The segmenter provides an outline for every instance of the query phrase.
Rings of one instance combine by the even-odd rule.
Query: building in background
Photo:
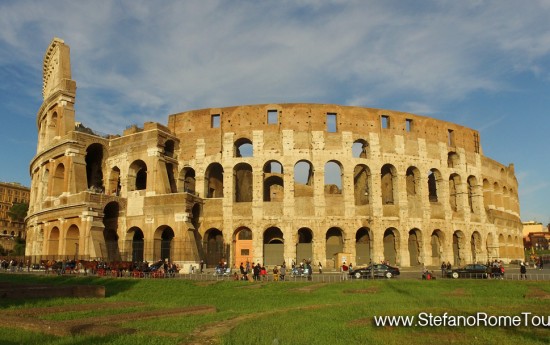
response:
[[[212,266],[223,260],[234,266],[246,261],[275,265],[304,259],[322,263],[325,268],[338,267],[343,259],[357,266],[384,260],[400,266],[437,265],[449,261],[454,265],[498,259],[509,261],[523,258],[522,227],[519,215],[518,185],[513,164],[506,166],[483,155],[478,132],[452,123],[396,111],[326,104],[264,104],[193,110],[169,116],[167,125],[149,122],[140,127],[131,126],[120,136],[102,136],[76,122],[74,108],[77,84],[71,78],[69,47],[62,40],[54,39],[48,48],[44,60],[43,103],[37,114],[38,141],[37,153],[29,165],[32,179],[26,254],[38,258],[83,258],[109,260],[151,261],[165,259],[184,265],[197,265],[201,260]]]
[[[10,182],[0,182],[0,245],[3,250],[10,251],[14,248],[15,242],[17,238],[24,240],[26,237],[26,232],[24,219],[14,219],[8,215],[14,204],[29,204],[30,189],[18,183]]]
[[[550,231],[549,226],[545,226],[541,223],[533,221],[523,222],[523,233],[524,245],[525,249],[530,250],[546,250],[550,249]]]

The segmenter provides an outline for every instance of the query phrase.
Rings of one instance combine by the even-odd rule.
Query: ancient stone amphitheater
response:
[[[75,121],[76,84],[71,78],[69,48],[62,40],[54,39],[45,53],[43,103],[37,114],[38,150],[30,165],[32,178],[31,205],[27,222],[27,254],[40,258],[81,258],[134,261],[167,259],[183,266],[196,265],[202,260],[210,266],[224,260],[232,265],[247,261],[273,265],[306,259],[327,267],[339,266],[343,260],[358,265],[385,260],[401,266],[434,265],[449,261],[455,265],[497,259],[509,261],[523,256],[517,184],[513,165],[506,166],[483,155],[478,131],[452,123],[396,111],[326,104],[265,104],[194,110],[171,115],[166,125],[151,122],[127,128],[122,135],[112,136],[101,135]]]

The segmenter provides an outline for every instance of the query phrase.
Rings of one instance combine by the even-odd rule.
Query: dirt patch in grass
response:
[[[293,289],[293,291],[309,293],[314,291],[318,289],[327,285],[327,283],[320,283],[316,284],[313,284],[305,286],[301,286],[303,287]]]
[[[542,300],[550,299],[550,293],[543,290],[539,288],[529,288],[529,289],[526,295],[525,294],[525,298],[536,299],[544,299]]]
[[[354,294],[373,294],[378,292],[380,290],[376,287],[368,287],[370,288],[360,289],[351,289],[342,291],[345,293]]]
[[[263,312],[246,314],[238,316],[234,318],[222,321],[218,321],[212,324],[202,325],[190,334],[187,341],[183,342],[182,345],[199,345],[210,344],[212,345],[220,343],[220,337],[229,332],[243,322],[260,318],[276,314],[299,310],[312,310],[329,307],[327,305],[315,305],[311,306],[287,308]]]
[[[464,297],[469,296],[469,294],[465,289],[461,288],[458,288],[451,291],[443,293],[442,295],[452,297]]]
[[[195,286],[204,287],[214,285],[218,283],[217,281],[197,281],[193,283]]]
[[[372,323],[372,319],[370,318],[363,318],[359,319],[353,320],[348,323],[348,326],[359,327],[366,326],[370,326]]]
[[[145,305],[142,303],[130,302],[124,303],[110,303],[71,305],[56,307],[26,309],[24,312],[16,310],[11,310],[0,315],[0,324],[6,327],[15,327],[30,331],[37,332],[59,336],[69,336],[77,334],[86,334],[104,336],[114,334],[129,334],[139,332],[135,329],[120,327],[118,324],[129,321],[165,317],[202,314],[216,312],[216,308],[212,306],[199,306],[153,310],[138,312],[132,312],[121,314],[93,317],[74,320],[62,321],[42,320],[37,318],[37,316],[53,313],[72,311],[83,311],[96,310],[105,308],[116,309],[128,307]],[[173,337],[182,336],[178,333],[172,333],[162,332],[164,337],[168,335]]]

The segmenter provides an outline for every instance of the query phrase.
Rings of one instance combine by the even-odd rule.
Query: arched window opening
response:
[[[97,143],[94,143],[87,148],[85,160],[86,164],[87,181],[87,185],[88,189],[96,193],[104,191],[103,177],[102,166],[103,165],[104,149],[102,145]]]
[[[395,180],[396,175],[395,173],[395,169],[391,164],[387,164],[382,167],[381,172],[382,201],[383,205],[393,205],[395,200],[394,198]]]
[[[418,229],[413,229],[409,231],[408,244],[409,258],[410,262],[410,266],[416,266],[424,264],[422,257],[422,232]]]
[[[103,232],[105,244],[106,248],[101,248],[102,256],[107,258],[108,262],[109,261],[121,260],[120,253],[118,245],[118,240],[119,238],[117,233],[118,231],[119,203],[115,202],[109,202],[105,207],[103,211],[104,214],[103,219],[104,230]]]
[[[206,198],[223,198],[223,176],[224,172],[222,166],[218,163],[213,163],[208,166],[206,171],[205,178],[205,194]]]
[[[342,168],[338,161],[330,161],[325,164],[324,179],[324,192],[329,195],[334,194],[342,194]]]
[[[449,201],[452,211],[457,212],[458,210],[459,197],[460,191],[459,192],[460,184],[460,179],[459,175],[455,174],[452,174],[449,179]]]
[[[116,166],[111,169],[111,171],[109,179],[109,187],[108,192],[112,195],[114,195],[119,196],[121,191],[120,169]]]
[[[359,139],[354,142],[352,146],[352,156],[355,158],[368,158],[368,151],[369,145],[368,147],[368,142],[362,139]]]
[[[179,175],[178,182],[178,191],[193,194],[195,194],[195,183],[196,185],[195,170],[190,167],[186,167],[181,170],[181,171]]]
[[[384,233],[383,241],[384,251],[384,261],[388,262],[391,265],[398,265],[399,263],[398,252],[399,254],[399,233],[396,229],[392,228],[388,228]]]
[[[370,195],[371,185],[371,176],[370,169],[365,165],[357,165],[354,170],[354,191],[355,205],[366,205],[370,203],[371,193]]]
[[[130,166],[128,174],[128,187],[129,191],[140,190],[145,190],[147,187],[147,167],[144,161],[138,160],[133,162]]]
[[[235,141],[234,147],[235,151],[235,157],[253,157],[253,145],[251,141],[246,138],[242,138]]]
[[[253,198],[253,177],[252,168],[249,164],[243,163],[238,163],[234,168],[234,189],[235,193],[234,198],[235,202],[251,202]]]
[[[164,154],[168,157],[173,158],[174,156],[175,146],[175,142],[172,140],[168,140],[165,142],[164,149]]]
[[[269,161],[264,165],[263,178],[263,201],[267,202],[271,201],[282,202],[284,198],[284,177],[282,165],[276,161]]]
[[[64,192],[65,188],[65,169],[63,164],[58,164],[55,170],[53,185],[53,196],[59,196]]]
[[[431,239],[431,251],[432,265],[440,266],[443,262],[442,260],[442,256],[444,245],[444,236],[442,231],[438,229],[432,232]]]
[[[428,177],[429,202],[438,202],[438,180],[440,180],[439,175],[439,174],[436,169],[432,169],[429,174]]]
[[[314,173],[312,164],[308,161],[300,161],[294,165],[294,192],[295,197],[312,197],[313,195],[314,187],[313,183],[314,179]]]

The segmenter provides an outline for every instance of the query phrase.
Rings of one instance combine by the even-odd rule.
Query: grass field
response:
[[[542,281],[442,280],[431,281],[411,280],[350,281],[339,283],[275,282],[259,283],[224,281],[195,281],[179,279],[121,279],[86,277],[55,277],[0,274],[0,281],[24,284],[93,284],[106,286],[106,299],[79,299],[67,298],[16,300],[0,299],[0,344],[282,344],[407,344],[550,344],[550,327],[531,324],[541,322],[548,326],[550,315],[550,283]],[[427,324],[429,313],[440,318],[447,312],[447,326],[429,327],[376,326],[374,316],[415,316],[414,323]],[[489,323],[496,322],[496,316],[521,317],[521,326],[476,326],[454,327],[449,325],[450,319],[465,315],[471,323],[477,313],[487,313]],[[532,313],[527,326],[522,312]]]

